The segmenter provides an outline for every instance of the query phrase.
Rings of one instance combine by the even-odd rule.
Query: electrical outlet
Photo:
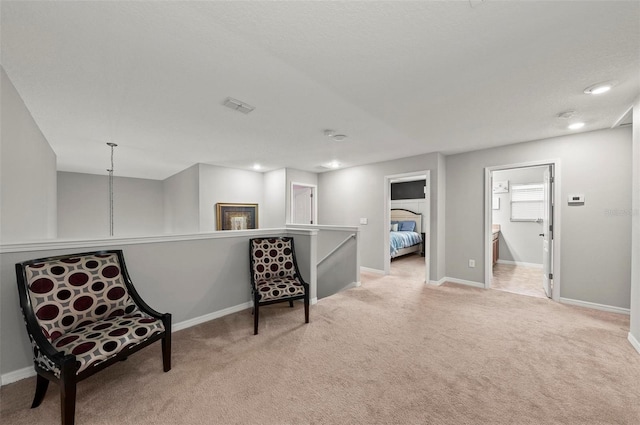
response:
[[[470,268],[474,268],[475,266],[475,260],[471,259],[470,258],[468,264]]]

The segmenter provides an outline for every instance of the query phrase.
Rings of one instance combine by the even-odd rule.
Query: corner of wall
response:
[[[636,99],[633,107],[632,142],[632,222],[631,283],[630,306],[630,340],[640,341],[640,97]],[[638,346],[633,346],[639,351]]]

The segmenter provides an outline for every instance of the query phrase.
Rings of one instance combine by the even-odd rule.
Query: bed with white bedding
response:
[[[392,259],[404,255],[412,253],[420,253],[422,249],[422,243],[423,243],[421,231],[422,227],[422,215],[405,209],[391,209],[390,253]]]

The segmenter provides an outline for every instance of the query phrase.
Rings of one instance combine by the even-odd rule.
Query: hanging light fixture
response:
[[[110,229],[110,236],[114,236],[114,211],[113,204],[114,206],[113,186],[114,159],[113,161],[114,154],[114,147],[118,146],[117,144],[110,142],[105,143],[110,147],[111,151],[111,167],[107,170],[109,173],[109,207]]]

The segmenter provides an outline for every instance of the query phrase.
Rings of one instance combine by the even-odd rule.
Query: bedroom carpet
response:
[[[76,421],[77,425],[100,424],[565,424],[640,424],[640,355],[627,343],[628,317],[555,303],[548,300],[446,283],[439,287],[427,286],[407,272],[393,268],[390,277],[363,273],[362,286],[325,298],[311,308],[311,324],[303,324],[302,305],[298,302],[293,310],[284,304],[261,309],[260,335],[253,336],[250,309],[174,333],[173,370],[163,374],[159,345],[150,347],[79,384]],[[30,409],[35,380],[31,377],[0,389],[0,423],[13,425],[59,424],[59,392],[53,384],[40,408]]]

